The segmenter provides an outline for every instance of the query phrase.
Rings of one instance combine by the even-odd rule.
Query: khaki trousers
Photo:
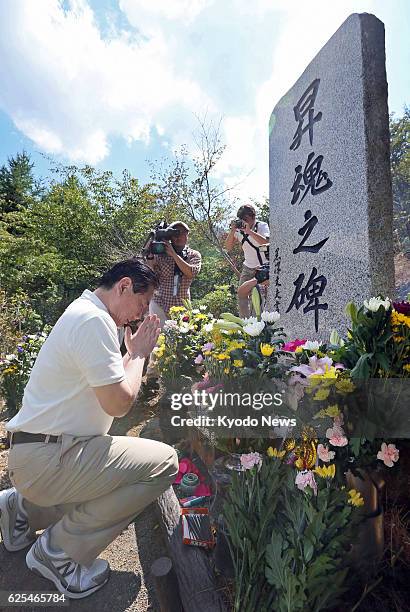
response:
[[[239,316],[242,318],[248,318],[250,315],[250,299],[249,295],[244,297],[238,297]],[[239,281],[239,286],[245,282],[254,278],[257,268],[250,268],[244,265],[243,266]]]
[[[52,525],[51,532],[52,543],[60,548],[75,561],[89,567],[96,558],[129,524],[143,509],[165,491],[173,481],[178,470],[178,460],[175,450],[166,444],[146,439],[122,436],[110,436],[76,437],[63,434],[57,443],[28,443],[12,445],[9,454],[9,472],[11,481],[24,499],[23,504],[27,512],[30,528],[34,532]]]

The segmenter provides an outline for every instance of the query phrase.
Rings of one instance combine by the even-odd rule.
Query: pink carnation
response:
[[[334,459],[335,455],[335,452],[330,450],[328,446],[327,445],[319,444],[317,448],[317,453],[320,460],[326,463],[329,462]]]
[[[297,340],[287,342],[283,345],[282,350],[288,352],[295,352],[296,348],[305,344],[307,340],[306,339],[300,340],[302,339],[295,339]]]
[[[399,458],[399,451],[394,444],[386,444],[384,441],[381,446],[381,450],[377,454],[377,459],[382,460],[387,467],[393,467],[395,462],[397,462]]]
[[[245,470],[249,470],[256,466],[260,467],[262,463],[262,458],[260,454],[256,452],[252,453],[246,454],[241,455],[240,459],[242,467]]]
[[[326,432],[326,436],[329,440],[330,444],[337,447],[343,447],[348,444],[348,440],[342,427],[343,423],[343,415],[340,415],[334,418],[334,424],[332,428],[328,428]]]
[[[301,490],[305,490],[306,486],[310,486],[313,490],[315,495],[317,494],[317,484],[315,480],[313,472],[310,470],[305,470],[297,473],[295,481],[296,486]]]

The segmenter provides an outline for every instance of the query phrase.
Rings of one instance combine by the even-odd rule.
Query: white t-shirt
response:
[[[242,247],[245,256],[244,265],[250,268],[258,268],[263,264],[268,263],[268,259],[266,256],[266,249],[268,245],[261,246],[250,236],[248,236],[249,241],[256,246],[258,246],[262,261],[262,263],[258,260],[257,252],[247,241],[243,242]],[[270,230],[268,224],[264,222],[257,221],[252,229],[257,233],[268,238],[270,235]],[[243,235],[240,231],[235,231],[235,238],[242,244]]]
[[[7,425],[7,429],[12,432],[19,431],[57,435],[64,433],[77,436],[102,435],[107,433],[113,420],[101,407],[92,388],[120,382],[125,379],[125,374],[115,322],[100,299],[92,291],[87,290],[68,307],[57,322],[40,350],[24,393],[22,408]]]

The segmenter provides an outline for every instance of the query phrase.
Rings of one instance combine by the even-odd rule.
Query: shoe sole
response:
[[[22,550],[33,544],[36,540],[34,539],[26,544],[17,546],[10,543],[9,538],[9,527],[10,527],[8,518],[9,514],[7,506],[7,494],[5,490],[0,493],[0,530],[4,547],[5,547],[8,552],[17,552]]]
[[[37,560],[33,552],[33,546],[28,552],[26,556],[26,563],[29,569],[39,576],[48,580],[52,581],[60,593],[65,594],[68,598],[75,599],[81,599],[93,594],[101,588],[109,581],[110,573],[104,582],[84,592],[80,592],[78,593],[67,590],[55,574],[43,564]]]

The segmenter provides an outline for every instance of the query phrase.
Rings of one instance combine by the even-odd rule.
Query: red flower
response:
[[[182,321],[184,322],[188,322],[189,321],[189,317],[190,316],[186,315],[182,317]]]
[[[406,301],[402,301],[400,302],[395,302],[393,303],[393,307],[396,311],[397,312],[403,314],[407,316],[410,316],[410,303]]]

